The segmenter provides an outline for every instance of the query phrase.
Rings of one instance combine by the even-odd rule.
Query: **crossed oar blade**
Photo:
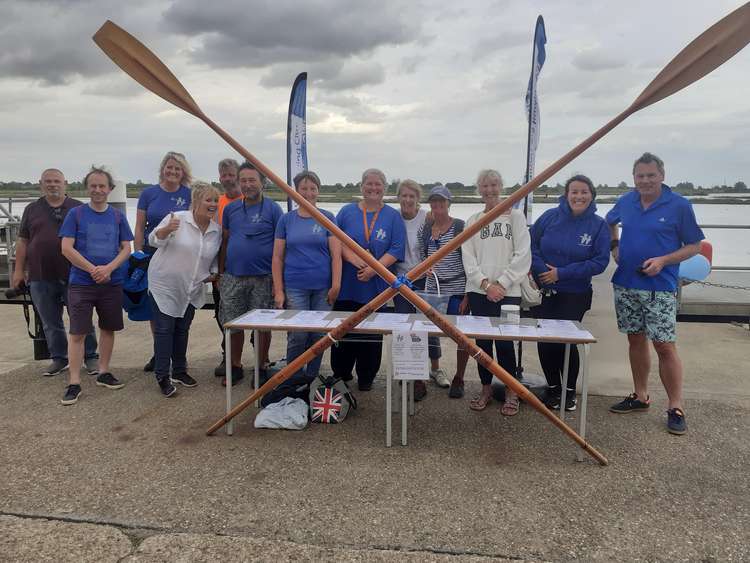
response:
[[[186,111],[198,117],[202,117],[202,112],[191,96],[174,75],[149,49],[134,37],[108,19],[100,28],[93,37],[94,41],[113,61],[118,66],[139,83],[146,88],[165,100]]]
[[[671,95],[702,78],[720,66],[744,48],[750,41],[750,1],[723,18],[700,35],[683,49],[653,80],[633,103],[631,109],[637,111],[655,103]]]

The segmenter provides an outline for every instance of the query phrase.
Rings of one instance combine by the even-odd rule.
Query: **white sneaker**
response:
[[[430,376],[435,382],[438,387],[444,388],[448,388],[450,385],[450,380],[442,369],[438,368],[437,370],[430,370]]]

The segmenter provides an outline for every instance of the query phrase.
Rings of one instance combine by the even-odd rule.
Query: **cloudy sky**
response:
[[[205,112],[271,168],[284,177],[286,112],[291,84],[299,72],[308,71],[308,149],[311,168],[319,172],[324,183],[356,181],[363,168],[380,167],[391,178],[472,183],[480,167],[498,168],[510,185],[522,179],[525,166],[526,122],[522,105],[529,74],[534,23],[538,14],[544,15],[548,37],[547,58],[539,83],[542,128],[536,170],[548,165],[625,108],[676,53],[710,25],[742,4],[739,0],[663,0],[659,1],[571,0],[567,1],[477,0],[461,3],[445,0],[219,0],[123,1],[119,0],[0,0],[0,180],[37,180],[43,167],[60,167],[70,179],[79,179],[91,163],[108,163],[125,181],[156,181],[159,160],[168,149],[186,153],[198,178],[216,180],[216,161],[234,153],[205,124],[149,93],[118,69],[90,39],[106,18],[115,21],[151,48],[176,75]],[[576,172],[588,173],[597,184],[629,180],[631,161],[646,149],[662,156],[667,164],[667,182],[687,180],[704,185],[750,181],[750,48],[700,82],[630,118],[551,180],[559,181]]]

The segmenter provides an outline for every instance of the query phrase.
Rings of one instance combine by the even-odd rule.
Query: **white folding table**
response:
[[[502,317],[490,317],[487,324],[475,323],[463,333],[472,338],[498,340],[537,342],[552,342],[565,344],[565,355],[562,388],[567,389],[570,349],[572,345],[581,345],[583,350],[581,361],[581,397],[578,435],[585,438],[586,424],[590,345],[597,341],[580,323],[570,321],[522,319],[520,324],[504,322]],[[253,330],[255,342],[259,342],[259,331],[287,331],[325,333],[330,331],[350,312],[321,312],[318,318],[309,312],[293,310],[253,310],[225,324],[227,358],[231,357],[231,331],[243,330]],[[403,330],[414,325],[416,321],[429,322],[423,314],[410,314],[406,323],[396,322],[404,319],[403,314],[376,313],[359,325],[369,322],[367,327],[353,329],[351,333],[384,335],[384,351],[386,362],[386,447],[392,446],[393,380],[393,370],[390,352],[390,336],[394,329]],[[408,414],[414,414],[413,393],[413,381],[404,381],[401,387],[401,444],[407,446]],[[226,412],[230,412],[232,408],[231,362],[226,362]],[[257,353],[255,359],[254,388],[258,389],[260,367]],[[462,323],[458,316],[447,315],[448,320],[460,328]],[[559,416],[563,421],[565,417],[565,400],[561,400]],[[446,336],[437,329],[428,329],[429,336]],[[227,435],[233,435],[233,421],[226,424]],[[577,460],[583,460],[583,452],[579,450]],[[418,330],[425,329],[422,324]]]

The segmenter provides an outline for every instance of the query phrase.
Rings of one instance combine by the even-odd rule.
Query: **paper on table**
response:
[[[381,331],[388,331],[392,332],[401,331],[408,331],[412,330],[412,323],[383,323],[378,321],[378,319],[372,319],[360,324],[357,328],[364,330],[369,329]]]
[[[428,320],[418,319],[414,321],[412,329],[415,331],[438,332],[442,332],[440,328],[438,328],[435,324]]]
[[[408,322],[409,314],[407,313],[377,313],[374,318],[383,323],[392,324],[402,324]]]
[[[234,324],[273,324],[273,320],[279,316],[285,311],[281,310],[257,309],[249,312],[236,320]]]
[[[489,317],[481,316],[457,316],[457,327],[464,332],[484,333],[492,330],[492,325]]]
[[[331,311],[321,311],[313,310],[311,311],[300,311],[293,317],[300,325],[309,324],[313,326],[325,326],[329,323],[325,318]]]
[[[521,324],[507,323],[505,324],[500,324],[498,327],[503,336],[512,337],[533,337],[537,336],[537,330],[535,326]]]

